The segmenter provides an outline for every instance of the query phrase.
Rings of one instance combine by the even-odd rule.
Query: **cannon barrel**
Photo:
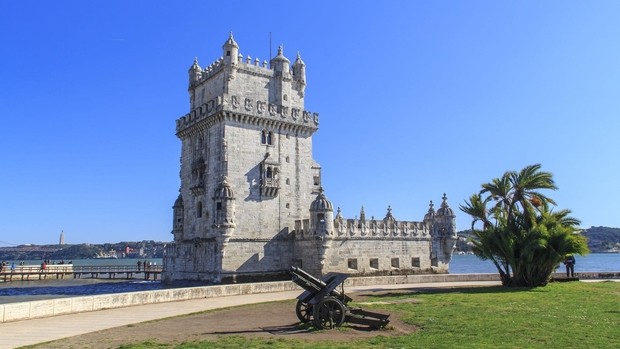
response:
[[[290,269],[290,272],[292,276],[292,281],[314,296],[320,293],[325,289],[330,287],[326,282],[315,277],[300,268],[292,266]],[[350,301],[352,299],[347,296],[342,292],[338,290],[334,289],[330,289],[328,293],[323,296],[328,295],[344,299],[345,303]]]
[[[308,291],[312,293],[319,293],[322,289],[326,287],[326,283],[321,280],[314,277],[300,268],[292,266],[290,272],[292,275],[292,281],[296,283],[299,286]]]

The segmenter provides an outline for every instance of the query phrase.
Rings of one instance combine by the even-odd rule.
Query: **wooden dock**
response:
[[[150,266],[146,269],[135,266],[74,266],[70,264],[63,264],[61,265],[49,265],[43,270],[38,266],[16,266],[14,270],[6,267],[0,273],[0,280],[5,282],[16,281],[30,281],[50,279],[62,279],[69,278],[78,279],[82,278],[103,279],[133,279],[156,280],[161,278],[162,266]]]

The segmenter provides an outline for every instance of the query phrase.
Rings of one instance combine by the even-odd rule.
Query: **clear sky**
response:
[[[486,181],[537,162],[554,174],[559,190],[549,195],[583,222],[582,226],[620,226],[618,209],[620,166],[620,1],[179,1],[0,1],[0,245],[57,243],[63,229],[66,243],[172,240],[172,205],[178,194],[180,142],[175,135],[175,120],[189,111],[187,71],[196,56],[203,67],[221,56],[223,44],[232,30],[244,56],[269,60],[271,32],[273,55],[278,44],[284,44],[284,53],[291,61],[299,50],[307,66],[306,110],[320,112],[320,128],[314,137],[314,158],[321,164],[325,193],[347,218],[355,218],[363,204],[367,217],[384,218],[388,204],[398,220],[422,220],[431,199],[438,204],[444,191],[457,215],[458,230],[469,228],[471,220],[457,208]]]

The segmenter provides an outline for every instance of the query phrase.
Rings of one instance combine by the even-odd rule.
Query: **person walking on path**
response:
[[[564,261],[564,262],[566,269],[566,276],[569,277],[574,277],[574,266],[576,263],[575,259],[573,255],[567,255]]]
[[[139,273],[141,271],[141,267],[142,263],[143,262],[139,261],[137,263],[137,269]]]

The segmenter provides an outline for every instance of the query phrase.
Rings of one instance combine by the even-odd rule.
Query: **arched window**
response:
[[[266,173],[266,178],[270,179],[274,176],[273,175],[271,167],[268,167]]]
[[[261,144],[267,144],[267,135],[265,130],[261,131]]]
[[[267,144],[269,145],[273,145],[273,132],[269,131],[268,135],[267,136]]]

